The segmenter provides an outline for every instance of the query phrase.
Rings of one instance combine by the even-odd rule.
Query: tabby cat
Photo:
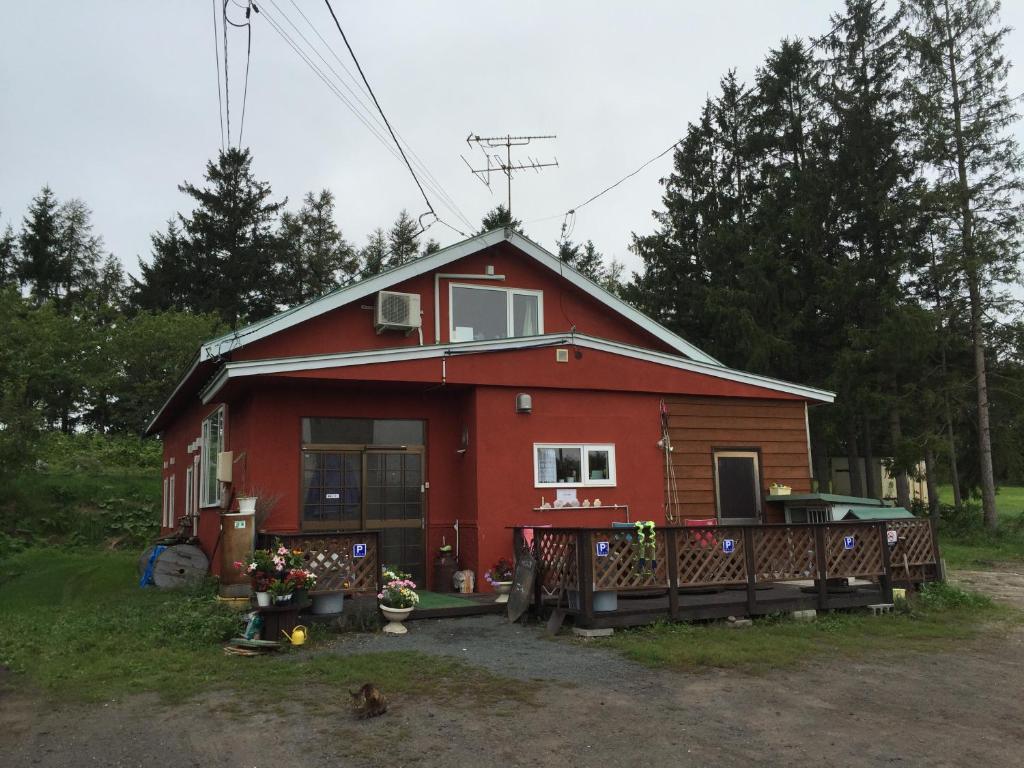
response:
[[[359,690],[350,692],[353,700],[353,708],[357,716],[363,718],[375,717],[383,714],[387,711],[388,705],[387,698],[373,683],[366,683]]]

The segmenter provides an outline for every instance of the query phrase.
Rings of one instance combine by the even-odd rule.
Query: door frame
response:
[[[761,448],[753,446],[711,446],[711,459],[713,475],[713,487],[716,518],[720,524],[727,525],[761,524],[763,520],[764,495],[762,485],[762,476],[763,460]],[[756,515],[753,517],[723,518],[721,512],[721,497],[719,483],[718,457],[753,458],[754,464],[756,503]]]

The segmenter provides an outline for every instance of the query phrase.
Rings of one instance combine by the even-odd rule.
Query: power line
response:
[[[248,81],[251,55],[252,29],[250,16],[251,12],[255,7],[250,0],[246,12],[247,43],[245,74],[243,93],[243,100],[238,143],[241,147],[244,128],[244,122],[246,110]]]
[[[295,0],[290,0],[291,4],[302,17],[317,37],[356,87],[358,93],[321,57],[324,62],[353,97],[380,127],[384,127],[368,107],[363,98],[369,94],[308,17]],[[415,164],[430,182],[432,187],[437,191],[443,202],[458,218],[471,228],[473,224],[450,196],[445,191],[443,187],[406,139],[396,128],[395,133],[409,152]],[[303,36],[308,45],[315,51],[315,47]],[[287,16],[282,10],[282,15]]]
[[[219,54],[217,35],[217,17],[216,8],[217,0],[211,0],[213,13],[213,34],[217,82],[218,110],[222,152],[225,148],[224,111],[221,95],[220,56]]]
[[[388,151],[400,162],[404,159],[388,139],[370,123],[368,118],[380,126],[380,121],[371,113],[364,114],[359,105],[354,104],[338,87],[338,83],[346,88],[354,97],[358,98],[335,70],[330,66],[312,43],[296,27],[296,31],[313,53],[323,61],[335,78],[334,80],[317,65],[283,26],[268,10],[267,6],[262,6],[259,11],[261,15],[282,39],[328,88],[381,144]],[[434,182],[424,181],[424,185],[436,193],[450,210],[472,230],[473,225],[435,179]],[[282,17],[294,28],[294,24],[273,0],[268,0]],[[420,159],[419,163],[428,179],[434,179]]]
[[[344,32],[329,0],[324,0],[338,30],[374,103],[405,162],[407,167],[422,195],[430,213],[438,218],[430,201],[426,194],[420,181],[407,157],[401,145],[379,103]]]
[[[228,23],[227,12],[227,6],[228,0],[222,0],[222,19],[223,41],[224,71],[224,97],[226,117],[227,135],[227,145],[230,149],[231,138],[230,121],[230,107],[229,86],[228,63],[228,48],[227,27]]]
[[[659,159],[677,147],[682,142],[676,141],[670,146],[646,162],[638,168],[587,200],[571,209],[566,213],[573,213],[602,196],[630,178],[634,176]]]

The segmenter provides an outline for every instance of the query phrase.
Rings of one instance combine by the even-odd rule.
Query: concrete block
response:
[[[750,619],[739,619],[731,618],[725,625],[732,628],[745,628],[753,626],[753,621]]]
[[[806,610],[801,610],[790,612],[790,618],[796,621],[811,622],[816,620],[817,611],[814,609],[810,609]]]
[[[589,628],[573,627],[573,633],[576,637],[580,637],[586,639],[612,636],[614,632],[614,628]]]
[[[868,607],[873,615],[881,615],[891,613],[895,606],[891,603],[883,603],[881,604],[877,604],[869,605]]]

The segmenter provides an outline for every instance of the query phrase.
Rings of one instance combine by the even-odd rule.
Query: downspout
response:
[[[440,279],[450,279],[503,281],[506,279],[504,275],[485,274],[434,273],[434,333],[433,344],[440,344],[440,318],[439,287]]]

